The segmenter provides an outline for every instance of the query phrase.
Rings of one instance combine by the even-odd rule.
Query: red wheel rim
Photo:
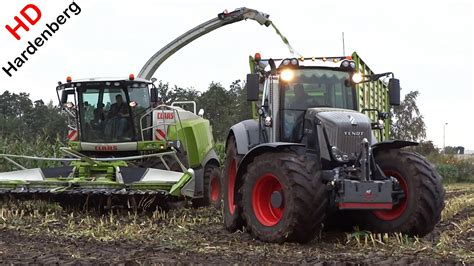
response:
[[[231,162],[230,168],[228,174],[227,194],[228,200],[228,204],[229,210],[231,214],[234,214],[235,210],[234,195],[234,191],[236,176],[236,161],[234,158]]]
[[[284,199],[281,207],[275,208],[271,205],[271,199],[272,193],[277,191],[282,193],[282,185],[278,179],[278,178],[271,174],[266,174],[259,177],[253,188],[252,195],[252,206],[255,215],[258,221],[262,224],[266,226],[273,226],[277,224],[282,218],[284,209]]]
[[[219,200],[220,188],[219,180],[217,177],[213,176],[211,176],[210,190],[210,197],[211,201],[216,202]]]
[[[407,207],[409,194],[408,193],[408,186],[406,181],[400,173],[394,170],[384,170],[384,174],[388,176],[392,176],[397,179],[400,184],[400,186],[403,190],[405,194],[405,197],[399,201],[400,202],[396,205],[390,210],[381,210],[373,211],[374,215],[378,218],[385,221],[390,221],[399,218],[405,211]]]

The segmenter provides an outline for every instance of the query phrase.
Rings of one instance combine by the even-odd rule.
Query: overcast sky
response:
[[[420,92],[418,103],[427,125],[428,138],[441,148],[443,140],[443,126],[446,121],[446,145],[460,145],[474,150],[474,133],[473,44],[473,6],[470,0],[422,1],[266,1],[185,1],[181,0],[167,1],[138,0],[132,1],[97,1],[75,0],[82,10],[79,15],[71,17],[47,43],[42,46],[10,79],[1,69],[16,58],[27,46],[27,41],[32,41],[70,5],[71,1],[47,0],[17,0],[2,2],[0,13],[0,91],[29,92],[33,99],[56,100],[55,87],[58,81],[70,75],[74,78],[127,76],[131,72],[137,74],[148,58],[171,40],[199,24],[213,18],[225,9],[230,10],[244,6],[270,14],[271,18],[289,40],[295,49],[306,57],[342,55],[341,32],[345,32],[346,42],[346,55],[356,50],[375,72],[392,71],[401,81],[403,95],[413,89]],[[205,90],[211,81],[219,82],[228,87],[233,80],[243,79],[248,71],[248,55],[260,52],[263,57],[289,57],[289,51],[272,29],[261,26],[254,21],[246,21],[224,27],[197,40],[181,50],[165,62],[155,74],[155,78],[184,87],[193,87],[198,90]],[[28,32],[20,31],[22,39],[18,41],[4,28],[6,24],[14,26],[14,17],[28,3],[36,4],[42,10],[42,19]]]

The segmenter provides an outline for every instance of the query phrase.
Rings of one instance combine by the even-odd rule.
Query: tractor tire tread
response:
[[[244,219],[247,225],[246,229],[255,237],[263,241],[280,243],[285,241],[305,243],[313,239],[317,233],[321,230],[326,210],[327,198],[324,184],[321,181],[319,175],[312,175],[302,157],[298,157],[295,153],[289,150],[282,151],[284,152],[267,153],[257,156],[252,163],[248,165],[247,172],[244,176],[244,186],[242,187],[243,203],[244,208],[243,213]],[[253,177],[259,169],[271,169],[274,168],[281,168],[288,178],[288,179],[294,199],[294,206],[291,206],[292,212],[288,219],[291,219],[287,226],[274,231],[262,233],[259,229],[260,224],[252,221],[253,210],[247,207],[252,205],[250,195],[252,194],[251,187],[245,185],[248,179]]]

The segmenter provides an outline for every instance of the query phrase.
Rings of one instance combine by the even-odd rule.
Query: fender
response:
[[[235,137],[237,148],[237,153],[242,155],[247,153],[250,148],[260,143],[258,121],[251,119],[245,120],[236,124],[232,126],[228,134],[227,141],[231,135]],[[226,149],[227,147],[227,142],[226,143]]]
[[[208,164],[212,164],[218,166],[216,167],[220,167],[220,163],[219,162],[218,157],[214,149],[211,149],[207,154],[202,161],[201,166],[197,168],[194,168],[195,174],[194,189],[194,193],[195,197],[202,197],[204,192],[203,182],[204,176],[205,168]]]
[[[374,154],[378,152],[378,151],[394,149],[400,149],[404,147],[413,146],[417,146],[420,144],[417,142],[408,141],[400,140],[386,140],[388,141],[383,141],[372,145],[372,150]]]
[[[306,149],[305,144],[294,143],[280,142],[276,142],[272,143],[264,143],[256,146],[249,151],[242,159],[239,165],[237,170],[236,177],[235,191],[234,195],[238,195],[238,188],[240,188],[242,184],[243,180],[242,176],[249,163],[252,162],[255,157],[266,152],[274,152],[286,148],[293,147],[299,149]]]

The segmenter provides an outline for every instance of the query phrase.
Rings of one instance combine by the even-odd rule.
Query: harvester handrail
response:
[[[197,106],[195,101],[174,101],[176,102],[172,102],[171,105],[172,106],[187,104],[192,104],[193,106],[193,113],[196,114],[197,110]]]
[[[171,106],[164,104],[162,104],[150,109],[147,112],[141,116],[140,121],[141,137],[143,141],[144,139],[144,132],[147,130],[154,129],[162,125],[174,125],[176,126],[176,118],[174,118],[175,122],[175,123],[165,122],[165,120],[164,122],[165,118],[161,124],[153,125],[153,118],[152,121],[152,126],[144,128],[143,125],[143,119],[147,117],[149,115],[153,113],[153,111],[161,109],[163,112],[166,108],[173,111],[176,115],[179,125],[179,126],[182,130],[183,128],[180,117],[179,110],[183,108]],[[187,141],[185,133],[184,136],[185,142],[184,144],[186,145]],[[178,131],[176,127],[176,130],[176,131],[178,135]]]

